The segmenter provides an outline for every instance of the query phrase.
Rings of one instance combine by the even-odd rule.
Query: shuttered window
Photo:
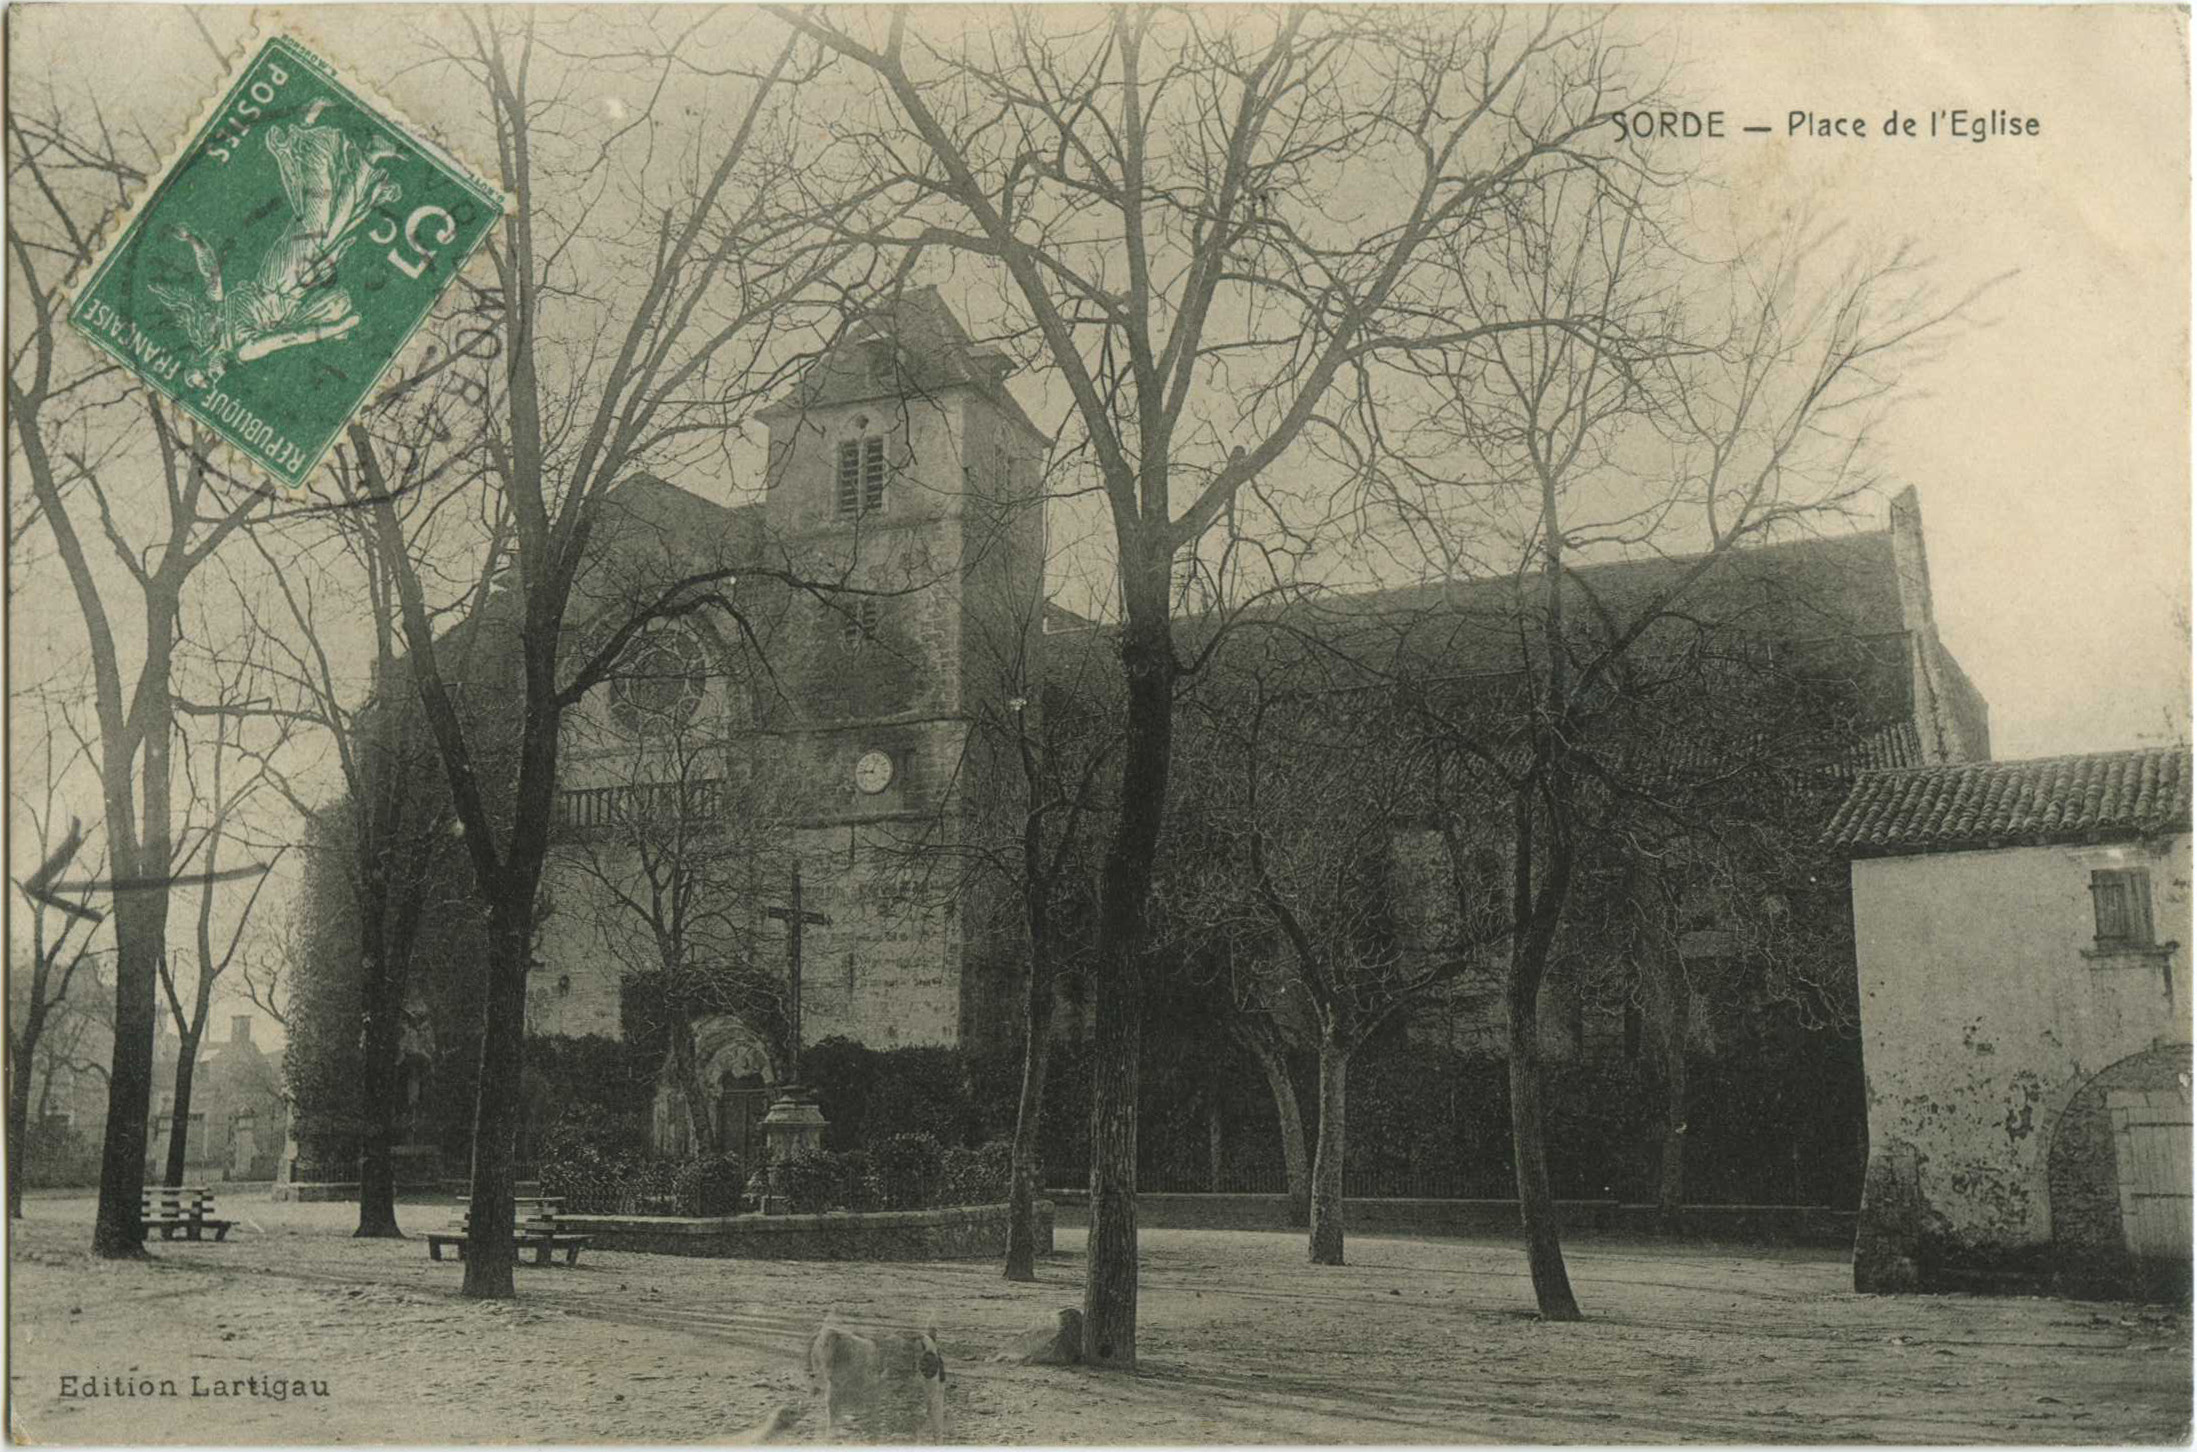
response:
[[[835,510],[840,517],[851,518],[883,510],[887,472],[884,439],[878,435],[857,440],[843,441],[838,448],[835,497]]]
[[[2154,943],[2149,875],[2146,869],[2101,869],[2092,871],[2090,889],[2093,898],[2096,943],[2100,948],[2150,946]]]
[[[849,652],[864,649],[879,637],[883,622],[883,602],[873,598],[848,601],[838,612],[841,647]]]

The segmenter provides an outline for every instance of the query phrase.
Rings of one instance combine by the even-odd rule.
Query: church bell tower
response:
[[[1008,358],[974,343],[934,288],[920,288],[855,323],[762,418],[770,430],[763,548],[815,588],[790,592],[772,632],[771,655],[780,681],[782,736],[806,806],[799,848],[810,889],[821,889],[830,926],[813,930],[802,1003],[808,1041],[841,1033],[870,1045],[980,1043],[1016,1017],[1003,1007],[991,917],[940,891],[959,871],[949,861],[973,802],[994,788],[970,743],[974,720],[1013,696],[1032,693],[1045,555],[1041,479],[1048,442],[1007,390]]]

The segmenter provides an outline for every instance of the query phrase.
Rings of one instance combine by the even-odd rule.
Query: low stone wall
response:
[[[1613,1200],[1567,1200],[1558,1202],[1559,1224],[1566,1232],[1626,1236],[1670,1235],[1683,1240],[1846,1249],[1854,1242],[1855,1214],[1821,1207],[1769,1206],[1686,1206],[1675,1229],[1661,1225],[1656,1206],[1622,1204]],[[1519,1214],[1516,1200],[1352,1198],[1345,1201],[1345,1231],[1360,1234],[1511,1236],[1519,1231]],[[1140,1193],[1137,1219],[1143,1227],[1290,1230],[1285,1197],[1273,1195]],[[1084,1225],[1088,1194],[1080,1190],[1048,1190],[1059,1204],[1062,1224]]]
[[[693,1217],[570,1215],[559,1218],[573,1230],[594,1236],[593,1249],[733,1259],[876,1261],[984,1260],[1002,1257],[1006,1251],[1007,1205],[999,1204],[918,1211]],[[1038,1254],[1048,1256],[1053,1250],[1054,1206],[1041,1200],[1035,1209],[1035,1237]]]
[[[271,1186],[270,1197],[271,1201],[294,1203],[317,1203],[341,1201],[358,1201],[361,1187],[357,1181],[301,1182],[277,1181]]]

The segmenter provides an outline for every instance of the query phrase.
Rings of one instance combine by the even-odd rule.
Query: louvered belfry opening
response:
[[[883,510],[887,477],[885,443],[883,436],[870,436],[857,440],[845,440],[838,445],[835,498],[836,513],[842,518],[852,518]]]

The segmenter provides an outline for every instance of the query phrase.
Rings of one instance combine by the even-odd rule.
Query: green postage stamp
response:
[[[330,67],[289,38],[278,36],[262,46],[219,101],[210,118],[146,196],[75,296],[69,319],[80,333],[288,486],[301,485],[502,213],[502,197],[432,144],[408,133],[338,80]]]

